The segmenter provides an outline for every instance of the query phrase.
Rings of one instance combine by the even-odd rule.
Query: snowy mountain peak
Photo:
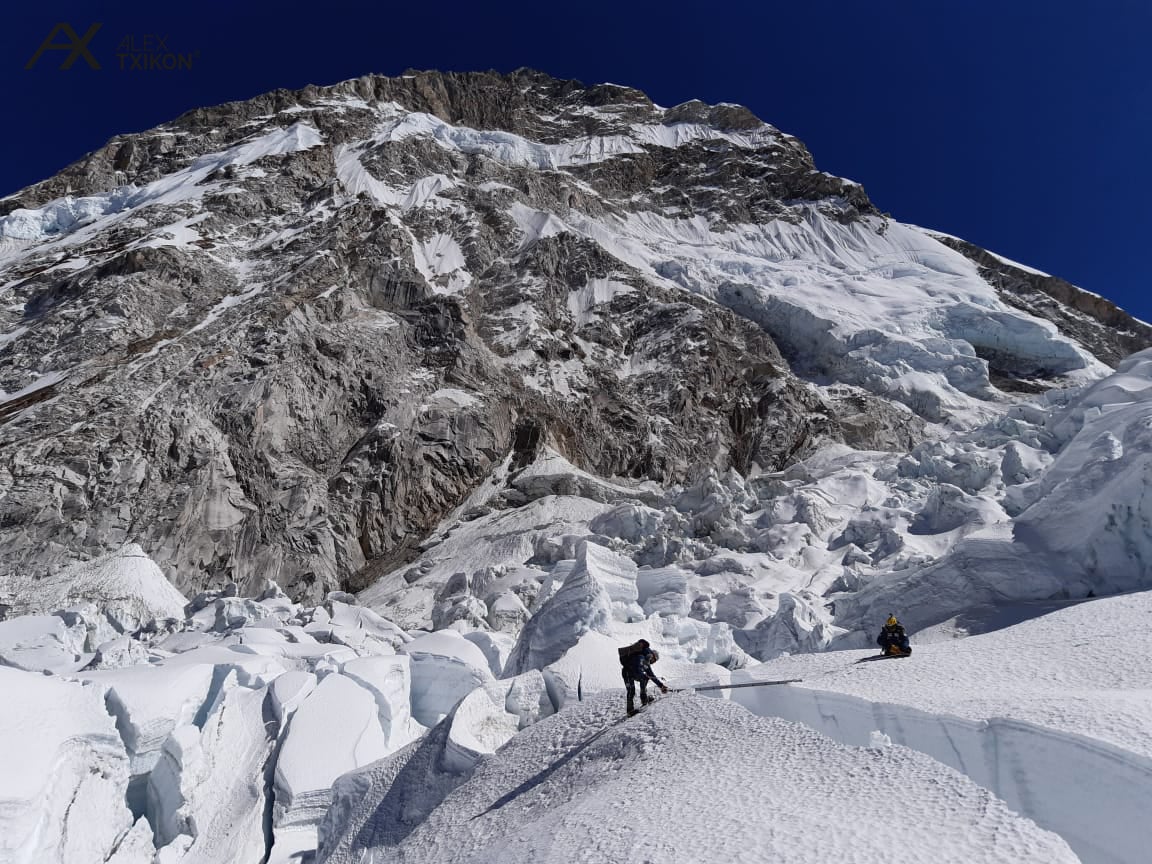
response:
[[[1004,390],[1036,390],[1095,378],[1144,331],[1118,337],[1080,304],[1055,314],[1016,291],[1006,264],[992,284],[974,253],[878,215],[859,185],[817,171],[803,146],[737,106],[690,102],[665,110],[628,87],[583,85],[524,70],[509,75],[418,72],[396,78],[370,77],[193,111],[155,130],[118,138],[57,176],[6,200],[0,230],[3,291],[0,435],[21,453],[8,470],[21,500],[3,499],[6,560],[37,575],[131,539],[140,542],[187,592],[231,580],[255,591],[268,576],[315,598],[336,587],[361,588],[416,554],[417,545],[510,456],[522,468],[545,443],[591,474],[677,482],[702,462],[747,473],[780,470],[829,441],[880,450],[906,450],[922,438],[925,421],[966,428],[1003,410]],[[62,481],[72,491],[29,533],[25,519]]]
[[[734,104],[659,106],[631,87],[580,84],[521,69],[513,74],[420,72],[355,80],[192,111],[154,130],[118,137],[59,174],[0,201],[0,697],[0,810],[0,847],[24,861],[190,864],[226,861],[571,860],[576,848],[605,861],[638,855],[630,802],[671,773],[676,790],[653,813],[652,860],[854,860],[899,850],[909,859],[1129,863],[1149,846],[1141,815],[1152,805],[1141,617],[1149,604],[1152,329],[1097,296],[962,241],[881,215],[856,183],[818,171],[803,145]],[[616,648],[643,638],[659,651],[658,674],[680,691],[624,720]],[[912,636],[912,657],[873,664],[876,630],[893,613]]]

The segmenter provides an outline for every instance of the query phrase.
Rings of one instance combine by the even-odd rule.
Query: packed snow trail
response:
[[[1146,668],[1152,645],[1146,622],[1152,611],[1152,591],[1083,603],[997,632],[948,643],[917,645],[915,655],[902,663],[852,663],[864,652],[843,652],[782,658],[733,677],[735,682],[800,673],[806,681],[794,686],[749,688],[730,693],[730,698],[757,714],[801,722],[847,745],[864,745],[880,732],[894,743],[916,749],[960,771],[1036,823],[1063,836],[1086,864],[1134,864],[1148,860],[1152,831],[1146,815],[1152,812],[1152,694]]]
[[[1060,838],[1035,826],[960,774],[906,748],[848,748],[797,724],[759,717],[719,699],[682,695],[657,701],[638,717],[623,720],[617,694],[599,694],[527,729],[479,765],[424,818],[401,835],[381,820],[396,818],[394,807],[361,807],[359,819],[330,823],[315,864],[487,862],[544,864],[578,862],[747,862],[872,864],[898,850],[903,860],[964,864],[975,862],[1073,862],[1077,859]],[[852,813],[852,821],[828,818],[831,813]]]

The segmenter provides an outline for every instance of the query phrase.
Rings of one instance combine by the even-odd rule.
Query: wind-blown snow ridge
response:
[[[1126,864],[1140,860],[1150,840],[1142,818],[1152,804],[1152,761],[1089,737],[1062,732],[1010,718],[994,717],[977,722],[891,703],[875,702],[815,689],[787,688],[778,697],[755,705],[749,697],[733,697],[757,713],[800,722],[846,745],[867,746],[878,731],[894,744],[912,748],[963,773],[1019,813],[1063,837],[1086,864]]]
[[[471,154],[481,154],[509,165],[542,169],[553,169],[600,162],[622,155],[644,152],[644,146],[676,148],[697,141],[724,141],[741,148],[754,149],[767,146],[776,140],[777,132],[767,125],[748,133],[725,132],[704,124],[678,123],[664,125],[632,124],[626,134],[584,137],[558,144],[540,143],[509,132],[473,129],[449,124],[432,115],[420,112],[406,112],[397,104],[390,109],[400,115],[398,119],[384,122],[374,138],[376,142],[400,141],[413,136],[429,136],[444,148]]]

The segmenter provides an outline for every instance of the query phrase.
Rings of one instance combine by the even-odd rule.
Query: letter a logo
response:
[[[25,66],[26,71],[32,69],[46,50],[69,50],[69,54],[59,68],[63,70],[69,69],[79,57],[83,56],[90,68],[97,70],[102,68],[88,49],[88,44],[97,31],[102,27],[101,23],[92,24],[82,39],[68,23],[58,23]],[[60,32],[70,41],[64,43],[58,43],[53,41]]]

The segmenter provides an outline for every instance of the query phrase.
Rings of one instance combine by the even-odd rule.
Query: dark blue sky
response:
[[[0,78],[5,100],[0,149],[0,195],[49,175],[117,133],[143,130],[195,106],[245,98],[267,90],[333,82],[371,72],[397,74],[407,68],[510,70],[528,65],[561,77],[634,85],[665,106],[693,98],[744,103],[765,120],[805,141],[822,169],[862,182],[876,204],[898,219],[952,233],[1109,297],[1145,320],[1152,320],[1150,244],[1152,233],[1152,3],[1147,0],[904,0],[719,3],[652,2],[394,2],[228,3],[92,2],[9,4],[0,31]],[[151,34],[162,38],[170,52],[192,55],[190,70],[121,69],[116,50],[126,37],[141,43]],[[69,52],[46,51],[31,71],[24,68],[57,22],[68,22],[82,38],[94,22],[102,25],[87,44],[99,71],[80,54],[70,70],[58,68]]]

